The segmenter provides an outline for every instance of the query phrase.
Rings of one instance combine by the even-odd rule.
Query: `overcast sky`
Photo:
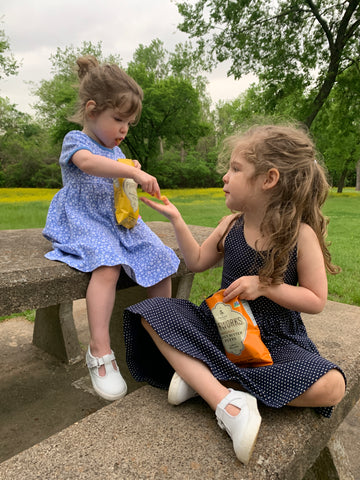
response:
[[[0,80],[0,96],[9,98],[20,111],[32,113],[31,107],[36,101],[36,97],[30,95],[30,88],[26,81],[38,82],[43,79],[51,78],[51,64],[49,59],[50,55],[55,54],[58,47],[62,49],[69,46],[80,47],[84,41],[91,41],[94,45],[101,41],[103,54],[119,54],[125,68],[140,44],[148,46],[152,40],[157,38],[164,42],[164,47],[169,51],[173,51],[175,44],[189,40],[187,35],[177,30],[177,26],[182,19],[173,0],[21,0],[0,0],[1,6],[0,11],[1,27],[9,39],[11,52],[22,65],[18,75]],[[209,80],[208,91],[214,102],[236,98],[250,84],[248,79],[236,81],[226,75],[227,67],[221,66],[212,74],[207,76]]]

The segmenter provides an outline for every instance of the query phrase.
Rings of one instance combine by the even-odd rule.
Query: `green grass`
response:
[[[334,263],[342,267],[342,272],[334,276],[329,275],[329,300],[360,306],[360,273],[359,269],[360,247],[360,193],[352,189],[347,189],[341,194],[331,193],[324,207],[324,214],[330,218],[328,239],[331,243],[330,250]],[[44,226],[49,203],[56,190],[36,189],[0,189],[0,229],[40,228]],[[229,213],[225,206],[223,193],[221,189],[187,189],[183,190],[166,190],[162,191],[180,210],[186,222],[190,224],[215,227],[221,217]],[[195,303],[199,303],[207,296],[219,287],[221,279],[221,269],[217,268],[200,274],[196,274],[191,294],[191,300]],[[145,221],[166,220],[163,216],[141,203],[140,214]]]
[[[328,231],[328,239],[331,243],[329,248],[331,253],[333,262],[342,268],[342,272],[337,275],[328,276],[329,286],[329,293],[328,298],[331,300],[354,305],[360,305],[360,272],[359,268],[360,250],[360,194],[348,196],[346,193],[337,195],[330,195],[324,207],[324,213],[330,220]]]
[[[46,216],[50,202],[42,201],[37,201],[35,202],[25,203],[21,202],[12,204],[10,203],[5,204],[0,202],[0,230],[11,229],[43,228],[45,222]]]
[[[25,317],[28,321],[33,322],[35,321],[35,310],[27,310],[25,311],[20,313],[16,313],[12,314],[9,316],[0,316],[0,322],[6,319],[13,318],[20,316]]]

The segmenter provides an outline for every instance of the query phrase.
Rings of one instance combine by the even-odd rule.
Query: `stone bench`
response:
[[[201,478],[212,479],[265,480],[353,480],[344,450],[336,434],[337,429],[360,398],[360,352],[357,332],[360,328],[360,308],[328,301],[323,313],[314,316],[303,315],[310,336],[316,343],[322,355],[340,365],[347,374],[348,385],[345,397],[329,420],[319,416],[311,409],[284,408],[280,410],[259,406],[263,419],[258,440],[251,460],[247,468],[238,462],[233,452],[230,438],[218,428],[214,414],[200,398],[193,399],[176,408],[168,404],[166,392],[147,386],[141,387],[124,398],[101,409],[75,424],[0,464],[0,477],[9,480],[55,479],[59,480],[166,479],[188,480]],[[49,243],[41,237],[39,230],[0,231],[0,246],[2,255],[0,263],[0,314],[4,315],[30,308],[37,308],[34,336],[35,343],[68,361],[76,361],[82,352],[66,345],[70,338],[75,345],[77,337],[72,319],[71,306],[73,300],[84,297],[89,277],[62,264],[44,259],[43,255],[49,248]],[[126,279],[122,279],[118,287],[127,289],[119,292],[112,320],[116,350],[122,341],[119,331],[123,307],[147,296],[143,288],[126,285]],[[174,294],[186,299],[190,290],[193,276],[186,268],[182,260],[178,273],[174,277]],[[149,226],[181,257],[170,225],[163,222],[150,222]],[[191,227],[200,244],[212,230],[204,227]],[[43,337],[36,329],[54,335],[51,343]],[[57,345],[59,337],[63,341],[62,351]]]
[[[36,309],[33,343],[45,351],[68,363],[74,363],[84,358],[80,348],[72,314],[73,301],[85,297],[90,274],[80,272],[62,263],[48,260],[43,255],[51,249],[51,244],[41,235],[41,229],[27,229],[23,230],[0,230],[0,317],[30,309]],[[159,236],[166,245],[173,249],[180,259],[179,269],[172,279],[173,297],[189,299],[194,274],[187,269],[182,257],[171,224],[164,222],[148,222],[149,227]],[[110,327],[113,348],[115,352],[120,349],[122,344],[121,331],[119,327],[122,309],[146,298],[146,289],[135,284],[122,272],[118,284],[118,290],[113,317]],[[189,226],[193,234],[199,243],[203,242],[212,231],[211,227]]]
[[[107,406],[51,437],[0,464],[0,478],[11,480],[55,479],[60,480],[113,480],[172,479],[176,480],[209,479],[266,480],[353,480],[346,458],[346,454],[336,436],[337,428],[359,399],[360,393],[359,363],[360,357],[357,335],[360,325],[360,308],[328,301],[324,312],[316,316],[304,315],[305,323],[310,335],[317,344],[322,354],[342,366],[347,374],[348,386],[345,398],[335,409],[330,420],[319,416],[311,409],[286,407],[280,410],[259,406],[263,419],[258,439],[251,461],[247,467],[238,462],[234,454],[230,438],[217,427],[214,414],[201,398],[196,398],[176,407],[167,404],[167,392],[148,386],[142,387],[122,399]]]

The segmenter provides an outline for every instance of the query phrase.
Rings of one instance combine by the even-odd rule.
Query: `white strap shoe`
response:
[[[198,395],[196,391],[191,388],[179,375],[175,372],[170,383],[168,393],[168,402],[173,405],[178,405],[184,402],[189,399],[194,397]]]
[[[127,385],[120,372],[116,362],[114,353],[111,349],[111,353],[103,356],[104,357],[94,357],[91,353],[89,345],[86,355],[86,363],[89,369],[91,381],[94,389],[98,395],[107,400],[113,401],[121,398],[125,396],[127,392]],[[106,372],[104,376],[100,376],[98,370],[103,364]],[[113,362],[115,362],[117,369],[114,368]]]
[[[225,429],[232,440],[235,453],[238,459],[247,466],[254,448],[261,422],[261,417],[258,410],[256,398],[249,394],[244,392],[229,389],[230,393],[218,404],[215,412],[220,429]],[[240,409],[240,413],[235,416],[230,415],[224,408],[230,404]]]

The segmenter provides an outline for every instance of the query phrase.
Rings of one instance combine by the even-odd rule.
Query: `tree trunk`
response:
[[[162,139],[163,138],[159,137],[159,141],[160,155],[160,159],[163,159],[164,152],[164,148]]]
[[[346,43],[351,37],[348,29],[351,18],[358,5],[358,0],[350,0],[344,15],[341,20],[335,41],[332,42],[332,36],[330,32],[328,32],[328,38],[330,50],[330,61],[327,70],[326,76],[322,84],[318,93],[311,106],[311,110],[304,123],[310,128],[315,118],[321,109],[323,105],[329,96],[337,77],[340,63]],[[306,1],[313,12],[314,16],[318,19],[318,13],[317,8],[312,0]],[[350,28],[350,30],[355,27],[356,21]],[[324,29],[323,24],[322,27]]]
[[[186,153],[184,147],[184,143],[185,142],[181,141],[180,148],[181,149],[180,152],[180,160],[182,164],[185,160],[185,157]]]
[[[337,193],[342,193],[344,186],[346,178],[348,171],[348,166],[351,162],[352,156],[349,156],[345,161],[344,163],[343,170],[342,172],[339,180]]]
[[[356,185],[355,189],[356,191],[360,191],[360,161],[359,159],[356,165]]]
[[[342,193],[344,186],[345,181],[347,173],[347,167],[345,166],[341,174],[338,184],[337,193]]]

